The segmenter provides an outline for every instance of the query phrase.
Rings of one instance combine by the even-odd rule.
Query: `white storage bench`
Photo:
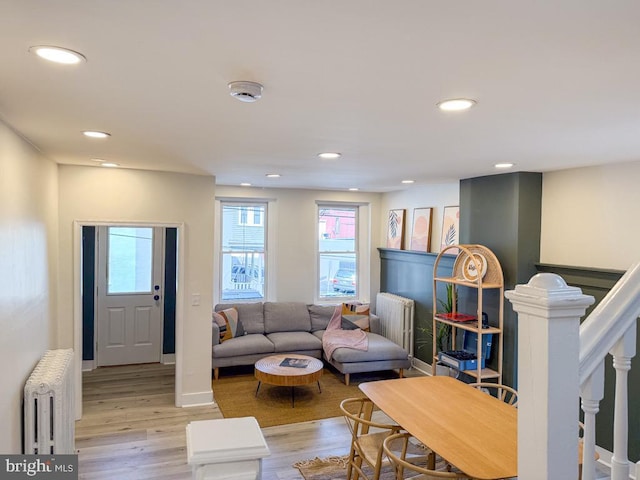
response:
[[[268,447],[260,429],[259,425],[254,417],[244,417],[190,422],[186,427],[187,455],[188,463],[192,466],[193,480],[217,480],[221,479],[246,480],[257,480],[261,478],[261,467],[262,459],[270,454]]]

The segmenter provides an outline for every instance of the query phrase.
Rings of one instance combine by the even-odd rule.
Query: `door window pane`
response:
[[[152,293],[153,227],[108,227],[108,251],[107,294]]]

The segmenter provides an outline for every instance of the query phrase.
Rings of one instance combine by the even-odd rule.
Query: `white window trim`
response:
[[[320,262],[319,239],[320,234],[318,217],[319,209],[323,207],[348,208],[357,207],[356,220],[357,242],[355,247],[357,270],[357,285],[355,299],[363,303],[370,303],[370,297],[371,282],[370,277],[370,259],[366,252],[369,252],[371,243],[370,234],[370,204],[365,202],[349,202],[316,200],[315,219],[315,227],[316,231],[315,238],[315,254],[316,258],[315,265],[314,303],[321,304],[334,304],[342,301],[346,299],[353,299],[353,296],[320,297],[319,293],[320,289],[319,280]]]
[[[275,248],[269,247],[276,244],[276,228],[271,227],[277,225],[278,214],[277,209],[277,203],[275,198],[247,197],[224,197],[220,196],[215,198],[214,205],[215,210],[214,221],[214,226],[215,232],[221,233],[214,235],[214,253],[213,304],[215,305],[222,302],[222,292],[221,269],[222,261],[221,254],[222,250],[221,246],[222,216],[222,204],[227,203],[232,203],[255,204],[266,205],[265,246],[265,266],[266,270],[264,290],[264,301],[275,301],[277,293],[276,286],[276,276],[277,268]]]

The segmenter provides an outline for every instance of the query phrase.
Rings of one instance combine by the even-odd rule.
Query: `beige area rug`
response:
[[[368,374],[352,374],[350,385],[346,387],[342,375],[325,367],[320,382],[323,393],[319,393],[317,383],[295,387],[295,405],[292,409],[291,387],[281,387],[262,384],[256,398],[257,381],[253,375],[253,368],[245,369],[222,369],[220,379],[212,381],[214,398],[225,418],[254,416],[262,428],[279,425],[309,421],[340,416],[339,404],[343,399],[363,396],[358,387],[361,382],[393,378],[397,378],[397,373],[393,371],[375,372]]]
[[[346,480],[346,469],[348,461],[348,456],[337,457],[317,458],[298,462],[292,466],[298,469],[305,480]],[[395,480],[395,473],[390,465],[384,465],[381,471],[380,480]],[[406,469],[404,477],[409,478],[417,474]],[[436,468],[444,468],[446,464],[439,458]],[[364,472],[369,476],[373,474],[373,470],[366,466]]]

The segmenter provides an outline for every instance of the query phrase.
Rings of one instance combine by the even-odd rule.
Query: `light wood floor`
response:
[[[191,471],[186,461],[186,444],[185,427],[191,421],[222,418],[219,408],[212,406],[181,408],[174,407],[174,367],[157,364],[139,366],[107,367],[83,374],[83,418],[76,423],[76,447],[79,453],[79,478],[86,480],[183,480],[191,479]],[[291,466],[297,461],[311,458],[347,454],[350,436],[344,420],[340,417],[323,420],[265,428],[263,433],[272,454],[263,461],[263,480],[301,480],[298,470]]]

